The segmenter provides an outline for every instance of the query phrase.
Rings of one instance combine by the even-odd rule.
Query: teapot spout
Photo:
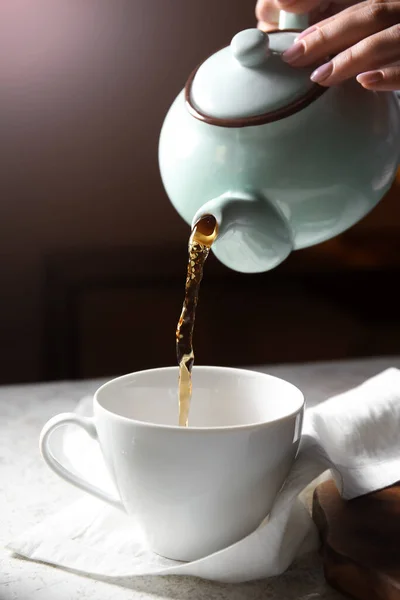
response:
[[[218,226],[218,237],[212,245],[212,250],[217,258],[226,266],[239,272],[248,273],[258,273],[267,271],[275,267],[285,260],[293,248],[292,233],[286,218],[263,195],[252,194],[241,192],[229,192],[207,202],[195,215],[192,222],[192,227],[207,215],[211,215],[216,219]]]

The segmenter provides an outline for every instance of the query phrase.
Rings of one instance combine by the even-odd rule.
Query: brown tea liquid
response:
[[[201,281],[203,276],[203,268],[211,247],[218,234],[218,225],[216,219],[211,215],[206,215],[199,220],[194,227],[190,236],[188,249],[189,255],[183,307],[176,331],[176,347],[179,370],[179,425],[187,428],[192,388],[191,373],[194,361],[193,342],[193,334],[195,319],[195,315]]]

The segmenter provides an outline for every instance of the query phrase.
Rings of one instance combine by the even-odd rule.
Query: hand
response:
[[[279,13],[281,10],[301,14],[308,13],[310,24],[313,24],[333,15],[347,7],[355,4],[358,0],[285,0],[258,0],[256,7],[256,17],[258,21],[258,28],[264,31],[269,31],[277,28],[279,19]]]
[[[283,59],[294,66],[309,66],[320,62],[327,56],[333,56],[332,60],[328,61],[313,72],[311,79],[323,86],[331,86],[354,77],[365,88],[379,91],[400,89],[400,2],[393,0],[369,0],[351,7],[312,26],[299,35],[295,43],[283,55]]]

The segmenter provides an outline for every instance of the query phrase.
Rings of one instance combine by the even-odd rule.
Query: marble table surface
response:
[[[14,557],[3,547],[9,540],[78,498],[82,494],[50,471],[38,453],[38,437],[41,428],[48,418],[60,412],[72,410],[81,397],[93,392],[103,381],[89,380],[56,383],[0,387],[0,600],[131,600],[155,598],[159,599],[196,600],[223,599],[236,600],[338,600],[342,597],[325,583],[318,554],[310,555],[293,565],[284,575],[267,580],[239,585],[217,584],[192,578],[174,577],[146,577],[132,579],[121,587],[109,582],[98,581],[44,565]],[[299,365],[265,366],[256,368],[284,378],[299,386],[305,394],[309,406],[352,387],[390,366],[400,367],[400,356],[350,361]]]

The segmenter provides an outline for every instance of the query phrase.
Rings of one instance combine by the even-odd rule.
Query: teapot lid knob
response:
[[[267,60],[270,54],[269,43],[269,36],[258,29],[253,28],[244,30],[235,35],[231,42],[231,46],[232,54],[241,65],[245,67],[257,67],[263,65]]]

